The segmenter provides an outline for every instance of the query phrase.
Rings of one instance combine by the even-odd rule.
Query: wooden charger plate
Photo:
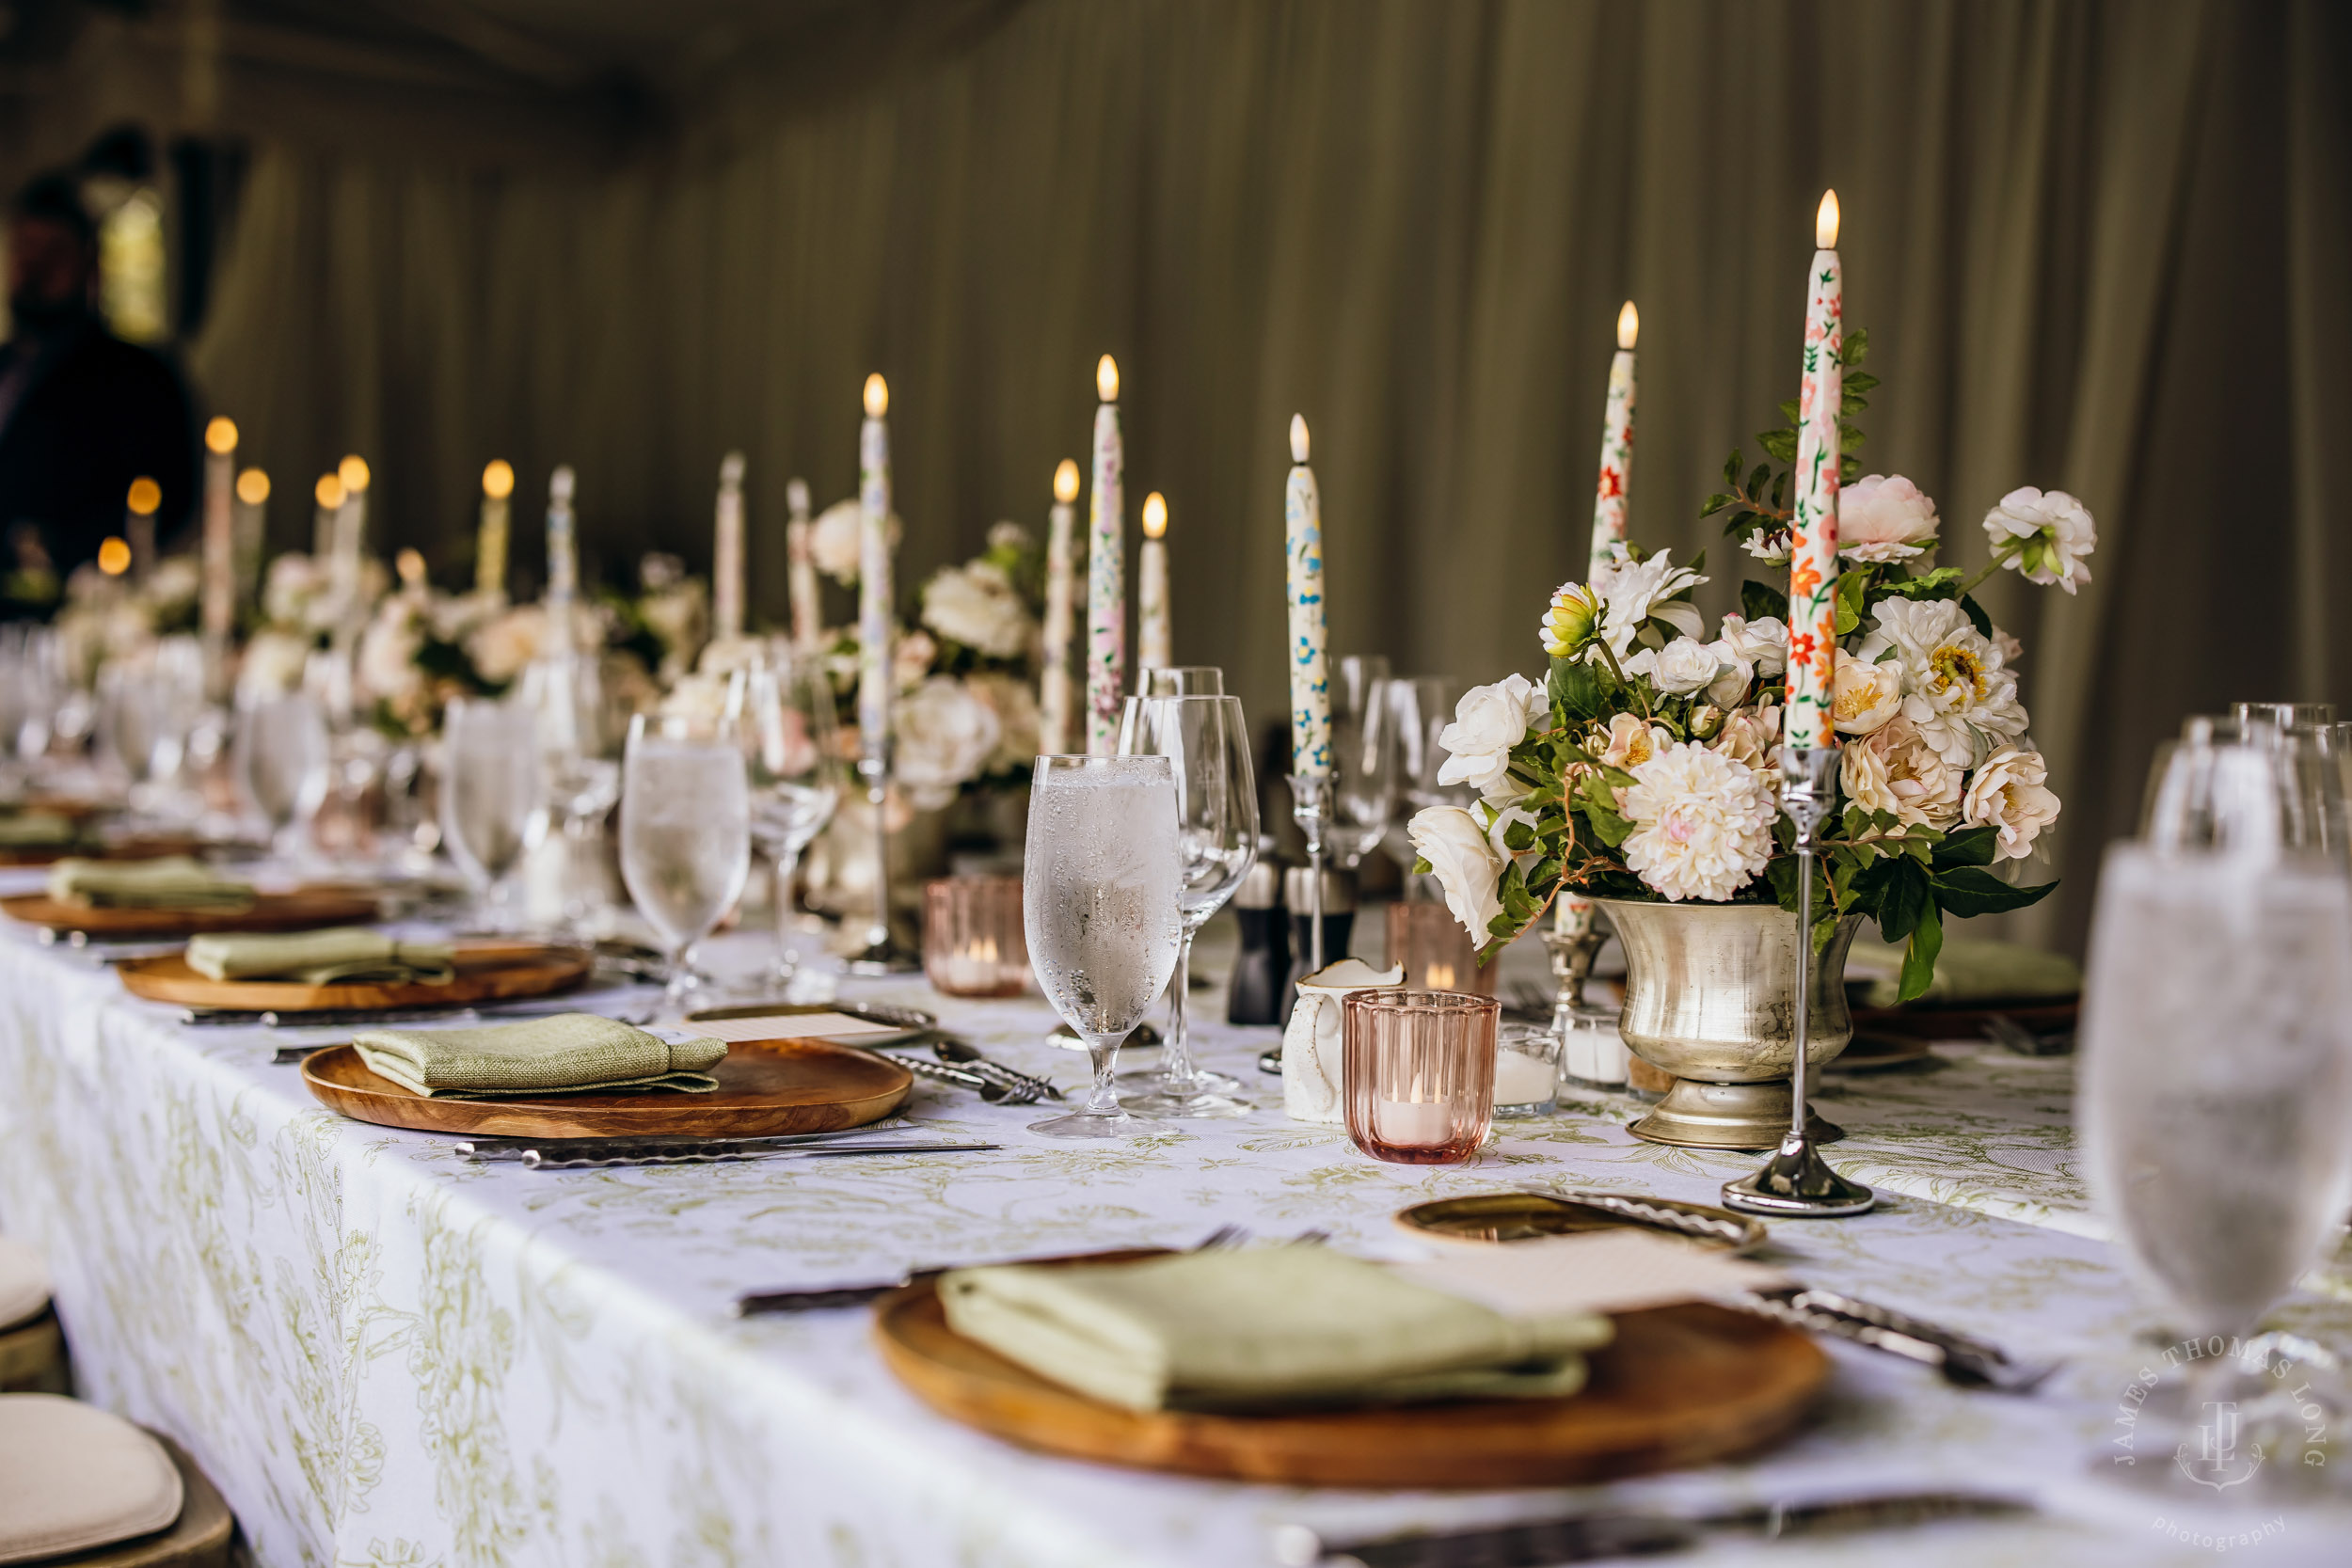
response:
[[[461,1135],[551,1138],[605,1137],[739,1138],[834,1131],[874,1122],[897,1110],[910,1092],[914,1076],[898,1062],[819,1040],[773,1039],[734,1043],[715,1071],[720,1086],[710,1094],[644,1093],[581,1094],[537,1099],[453,1100],[418,1095],[369,1070],[352,1045],[339,1045],[314,1053],[302,1063],[302,1076],[317,1100],[349,1117],[381,1125]]]
[[[283,894],[258,894],[250,906],[240,910],[214,909],[96,908],[59,902],[43,894],[0,898],[0,913],[22,922],[59,931],[77,931],[102,938],[173,937],[213,932],[275,932],[303,930],[369,923],[377,917],[380,906],[374,896],[336,890],[299,890]]]
[[[310,984],[251,980],[214,980],[192,970],[182,954],[124,961],[115,967],[128,991],[146,999],[199,1008],[272,1010],[283,1013],[338,1009],[370,1010],[475,1003],[548,995],[578,984],[590,972],[592,957],[581,950],[551,948],[533,942],[496,942],[463,947],[455,953],[456,976],[445,984]]]
[[[1264,1416],[1131,1411],[1096,1402],[1042,1379],[949,1329],[934,1280],[922,1280],[898,1292],[878,1307],[875,1333],[885,1363],[920,1399],[944,1415],[1032,1450],[1133,1467],[1274,1484],[1397,1488],[1546,1486],[1594,1481],[1720,1461],[1756,1449],[1797,1423],[1829,1372],[1830,1359],[1804,1334],[1770,1321],[1695,1302],[1613,1315],[1617,1338],[1590,1357],[1590,1382],[1567,1400],[1462,1402],[1405,1407]],[[1089,1262],[1147,1255],[1111,1253]]]
[[[151,860],[179,855],[194,855],[205,847],[205,841],[191,834],[149,834],[93,844],[0,848],[0,867],[44,867],[70,857],[110,862]]]

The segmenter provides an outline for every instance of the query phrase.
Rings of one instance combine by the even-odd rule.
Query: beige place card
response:
[[[689,1021],[677,1020],[664,1021],[664,1026],[687,1031],[703,1037],[730,1042],[782,1038],[818,1038],[858,1044],[861,1037],[877,1037],[903,1034],[903,1030],[835,1011],[802,1014],[782,1014]]]
[[[1450,1248],[1442,1259],[1423,1263],[1391,1265],[1398,1274],[1418,1283],[1480,1303],[1508,1316],[1545,1316],[1581,1312],[1606,1313],[1774,1288],[1790,1282],[1783,1272],[1638,1229],[1620,1228],[1491,1245],[1480,1249]]]

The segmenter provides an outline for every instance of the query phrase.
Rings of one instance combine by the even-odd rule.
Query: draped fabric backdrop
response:
[[[785,483],[803,474],[821,504],[852,493],[862,377],[887,374],[909,589],[1008,516],[1041,529],[1056,461],[1085,453],[1097,355],[1120,361],[1131,492],[1168,494],[1178,660],[1221,664],[1254,714],[1281,708],[1281,493],[1288,416],[1310,420],[1327,530],[1333,648],[1477,681],[1541,669],[1536,620],[1553,585],[1581,571],[1613,323],[1625,296],[1643,312],[1631,533],[1644,546],[1708,550],[1710,611],[1733,607],[1745,561],[1694,515],[1724,460],[1794,395],[1811,216],[1823,186],[1840,192],[1849,321],[1872,332],[1866,471],[1906,473],[1942,504],[1947,562],[1981,563],[1983,513],[2014,484],[2072,490],[2100,520],[2092,583],[2074,598],[1997,578],[1981,597],[2026,643],[2026,692],[2067,811],[2052,847],[2067,891],[2017,921],[2028,935],[2078,943],[2103,843],[2131,827],[2152,746],[2185,715],[2243,697],[2352,698],[2352,646],[2329,609],[2352,582],[2339,448],[2352,428],[2342,367],[2352,362],[2352,15],[2324,0],[2119,0],[2106,4],[1498,0],[1047,0],[986,8],[958,1],[948,43],[860,76],[853,58],[795,57],[761,84],[738,76],[615,159],[466,158],[431,138],[256,135],[249,179],[194,364],[211,407],[233,414],[277,478],[273,543],[308,539],[307,480],[354,450],[375,464],[380,544],[422,546],[447,578],[463,573],[481,465],[516,462],[522,570],[552,464],[579,468],[583,542],[608,574],[660,547],[705,570],[719,457],[748,451],[754,613],[783,617]]]

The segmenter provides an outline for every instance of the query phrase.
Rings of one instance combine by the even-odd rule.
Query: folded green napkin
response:
[[[724,1058],[728,1047],[716,1039],[681,1035],[670,1039],[596,1014],[564,1014],[508,1025],[434,1031],[373,1029],[356,1032],[352,1041],[368,1069],[418,1094],[457,1099],[662,1089],[706,1094],[717,1088],[717,1080],[707,1071]]]
[[[399,941],[384,933],[363,927],[343,927],[290,934],[210,934],[194,937],[186,946],[186,961],[196,972],[216,980],[270,980],[311,984],[445,984],[454,976],[453,955],[447,944]]]
[[[52,866],[47,886],[49,896],[57,902],[89,908],[183,910],[239,910],[252,906],[255,892],[249,883],[222,876],[189,857],[176,856],[140,862],[107,863],[69,857]]]
[[[1519,1319],[1399,1277],[1383,1268],[1322,1247],[1293,1245],[1190,1253],[1124,1264],[1002,1265],[954,1271],[939,1284],[950,1327],[1043,1377],[1111,1404],[1131,1408],[1249,1409],[1421,1402],[1442,1398],[1564,1397],[1583,1386],[1582,1351],[1606,1343],[1614,1330],[1607,1319],[1589,1315]]]
[[[2074,958],[2008,942],[1947,939],[1939,952],[1935,974],[1927,991],[1915,1004],[1949,1006],[2039,999],[2062,1000],[2079,993],[2083,974]],[[1902,948],[1857,942],[1848,959],[1847,979],[1868,982],[1866,1006],[1895,1006],[1899,996]]]
[[[40,849],[71,847],[82,841],[80,828],[71,820],[46,812],[33,811],[0,815],[0,849]]]

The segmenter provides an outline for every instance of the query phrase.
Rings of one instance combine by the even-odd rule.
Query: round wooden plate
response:
[[[97,844],[0,848],[0,866],[30,868],[51,865],[60,860],[71,857],[110,862],[139,861],[199,853],[205,846],[203,839],[188,834],[157,834],[129,837]]]
[[[577,984],[589,974],[593,959],[581,950],[547,947],[535,942],[478,943],[456,951],[456,975],[446,984],[310,984],[250,980],[213,980],[189,968],[183,954],[130,960],[115,966],[127,990],[142,998],[192,1007],[303,1012],[328,1009],[380,1009],[469,1004],[552,994]]]
[[[923,1401],[941,1413],[1026,1449],[1133,1467],[1284,1485],[1481,1489],[1588,1482],[1720,1461],[1753,1450],[1796,1424],[1829,1372],[1829,1358],[1804,1334],[1769,1321],[1695,1302],[1615,1315],[1617,1338],[1591,1357],[1591,1381],[1582,1392],[1565,1400],[1466,1402],[1387,1409],[1257,1416],[1130,1411],[1095,1402],[1038,1377],[948,1328],[934,1281],[910,1285],[879,1306],[875,1331],[885,1364]]]
[[[462,1135],[532,1137],[754,1137],[842,1130],[876,1121],[897,1110],[909,1094],[914,1076],[900,1064],[864,1052],[818,1040],[775,1039],[733,1043],[715,1072],[720,1087],[709,1094],[653,1093],[583,1094],[539,1099],[454,1100],[418,1095],[368,1070],[354,1047],[342,1044],[314,1053],[302,1063],[302,1076],[317,1100],[347,1117],[382,1125]]]
[[[102,938],[175,937],[212,932],[270,932],[311,929],[369,923],[379,916],[379,901],[371,895],[330,890],[299,890],[287,894],[258,894],[252,905],[241,910],[211,909],[95,908],[60,902],[41,894],[0,898],[0,912],[15,920],[58,931],[77,931]]]

